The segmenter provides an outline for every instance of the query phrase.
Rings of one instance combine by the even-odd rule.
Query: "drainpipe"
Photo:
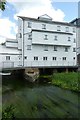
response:
[[[22,18],[22,65],[24,68],[24,20]]]

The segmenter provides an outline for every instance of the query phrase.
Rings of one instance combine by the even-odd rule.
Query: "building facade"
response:
[[[21,55],[21,51],[18,50],[18,41],[15,39],[6,39],[6,42],[1,44],[0,47],[0,70],[2,70],[2,68],[12,68],[17,67],[21,65],[21,61],[19,59]]]
[[[45,14],[39,17],[37,18],[39,19],[24,17],[19,16],[18,21],[18,32],[17,36],[18,44],[18,50],[20,50],[22,54],[21,58],[20,58],[22,62],[22,66],[27,67],[31,66],[34,67],[36,66],[41,67],[46,66],[44,67],[51,66],[75,66],[77,65],[76,48],[77,30],[76,25],[69,23],[62,22],[58,22],[52,21],[52,18]]]
[[[18,19],[18,32],[16,36],[16,40],[11,39],[7,39],[5,43],[2,45],[0,45],[0,68],[8,68],[31,67],[70,67],[77,66],[77,54],[76,50],[77,46],[77,27],[75,24],[69,23],[52,21],[52,18],[45,14],[37,18],[38,19],[32,18],[19,16]]]

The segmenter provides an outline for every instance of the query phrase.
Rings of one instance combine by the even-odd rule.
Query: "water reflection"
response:
[[[15,112],[15,116],[18,118],[76,118],[80,117],[78,115],[80,107],[79,104],[79,93],[72,92],[67,90],[64,90],[60,88],[47,83],[42,84],[38,83],[30,83],[23,79],[18,79],[14,78],[11,76],[7,77],[3,77],[2,83],[3,87],[2,93],[3,92],[2,98],[3,102],[3,109],[9,105],[12,104],[14,105],[16,109]]]

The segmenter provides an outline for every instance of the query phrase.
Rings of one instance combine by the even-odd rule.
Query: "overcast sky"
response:
[[[6,8],[5,11],[1,11],[0,9],[0,43],[4,42],[5,38],[16,38],[17,28],[18,23],[17,19],[17,15],[25,16],[30,17],[39,18],[37,17],[44,14],[48,14],[51,18],[52,17],[54,21],[70,22],[72,20],[78,17],[78,0],[74,0],[74,2],[71,0],[7,0]]]

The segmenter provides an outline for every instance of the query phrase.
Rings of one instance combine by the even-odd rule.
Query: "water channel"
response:
[[[67,90],[65,90],[47,83],[30,83],[23,79],[19,79],[13,78],[10,76],[6,77],[3,77],[2,82],[2,86],[3,88],[2,93],[3,91],[2,97],[3,109],[8,106],[12,104],[15,108],[15,116],[18,118],[79,118],[79,114],[80,108],[79,104],[80,98],[80,94],[78,93]]]

